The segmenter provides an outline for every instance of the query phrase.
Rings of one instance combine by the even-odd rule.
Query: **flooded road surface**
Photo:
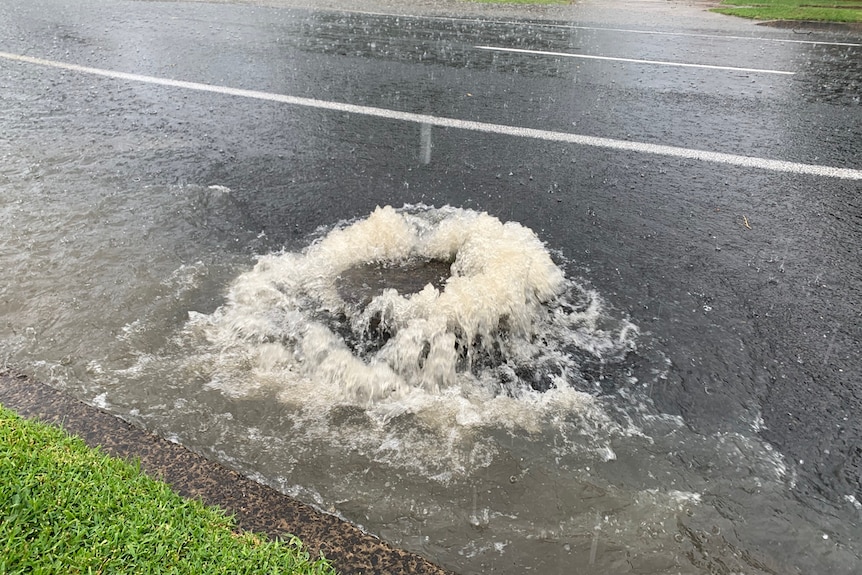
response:
[[[845,34],[764,29],[673,4],[664,20],[653,3],[624,5],[645,14],[641,28],[587,5],[554,11],[567,19],[471,17],[416,17],[224,3],[15,1],[0,6],[0,264],[0,356],[5,363],[462,573],[857,573],[862,559],[862,363],[857,356],[862,338],[862,203],[860,189],[862,38]]]

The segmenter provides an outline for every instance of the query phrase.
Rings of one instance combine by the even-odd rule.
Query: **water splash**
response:
[[[600,297],[565,277],[535,233],[516,222],[505,223],[485,213],[447,207],[407,206],[398,210],[387,206],[362,219],[338,225],[301,252],[263,255],[254,268],[238,277],[231,287],[225,305],[211,315],[191,314],[187,331],[210,346],[206,359],[214,364],[210,385],[230,395],[241,396],[274,387],[285,401],[294,401],[299,393],[311,394],[333,404],[353,404],[391,414],[425,409],[443,399],[460,414],[452,417],[462,422],[485,421],[490,403],[518,402],[504,410],[512,420],[529,419],[516,414],[531,405],[554,406],[590,403],[581,365],[619,360],[634,348],[637,328],[627,321],[612,319],[605,311]]]

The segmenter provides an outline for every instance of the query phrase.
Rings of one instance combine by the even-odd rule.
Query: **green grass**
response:
[[[842,22],[862,22],[862,0],[725,0],[720,7],[713,9],[713,11],[726,14],[761,20],[800,20]]]
[[[165,484],[143,475],[139,467],[87,447],[83,441],[53,427],[22,419],[0,406],[0,573],[69,574],[129,573],[142,574],[259,574],[334,575],[335,571],[323,558],[311,559],[298,540],[272,541],[263,536],[239,532],[232,519],[220,509],[180,497]]]

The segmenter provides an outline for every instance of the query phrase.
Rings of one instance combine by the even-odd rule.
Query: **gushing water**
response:
[[[487,214],[459,209],[410,206],[401,209],[379,208],[366,218],[334,228],[300,253],[280,253],[263,256],[252,270],[240,276],[231,287],[226,304],[211,315],[192,314],[188,329],[205,340],[223,367],[251,368],[252,378],[239,376],[212,384],[230,395],[244,395],[262,387],[275,387],[286,401],[296,396],[298,389],[309,385],[330,402],[401,411],[429,401],[460,404],[481,421],[489,401],[500,398],[500,404],[529,394],[552,391],[588,402],[576,389],[588,387],[579,370],[579,357],[590,356],[597,362],[623,357],[634,345],[637,329],[627,321],[608,321],[599,296],[568,280],[532,231],[514,222],[504,223]]]
[[[706,571],[732,564],[737,572],[764,573],[756,542],[775,533],[756,520],[787,513],[786,484],[794,478],[780,455],[750,436],[731,431],[705,435],[690,433],[681,418],[659,413],[650,405],[647,390],[673,369],[650,333],[642,333],[606,305],[598,294],[568,277],[537,236],[523,226],[469,210],[410,206],[380,208],[367,217],[321,229],[307,249],[261,255],[255,264],[221,249],[211,258],[191,263],[163,259],[157,240],[137,242],[134,249],[115,251],[100,286],[119,276],[129,285],[129,313],[116,314],[114,333],[104,329],[101,315],[82,307],[67,325],[99,325],[87,337],[100,351],[87,350],[83,376],[66,371],[66,385],[81,387],[90,401],[292,495],[355,521],[382,537],[434,557],[464,573],[533,569],[549,573],[570,572],[573,565],[595,573],[616,572],[623,557],[637,570],[648,573],[700,572],[685,567],[695,561]],[[189,187],[164,196],[163,211],[171,214],[185,204],[217,211],[234,209],[228,189]],[[812,557],[832,552],[813,521],[793,524],[797,536],[820,546]],[[68,278],[93,271],[90,260],[61,259]],[[722,512],[736,507],[757,510],[733,523]],[[14,278],[41,279],[39,269],[14,268]],[[154,270],[148,285],[136,270]],[[850,566],[855,550],[838,559]],[[65,359],[45,369],[63,370]],[[46,342],[37,355],[51,354]]]

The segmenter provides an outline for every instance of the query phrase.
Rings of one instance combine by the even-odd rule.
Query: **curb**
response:
[[[102,410],[88,405],[29,377],[8,372],[0,372],[0,403],[24,417],[60,426],[68,432],[79,436],[91,447],[99,447],[104,453],[118,458],[138,460],[144,472],[165,482],[184,497],[197,499],[208,505],[215,505],[234,515],[238,528],[285,539],[291,534],[300,538],[305,549],[313,556],[323,553],[341,575],[455,575],[419,556],[394,547],[349,523],[298,501],[192,452],[184,447],[137,428]]]

